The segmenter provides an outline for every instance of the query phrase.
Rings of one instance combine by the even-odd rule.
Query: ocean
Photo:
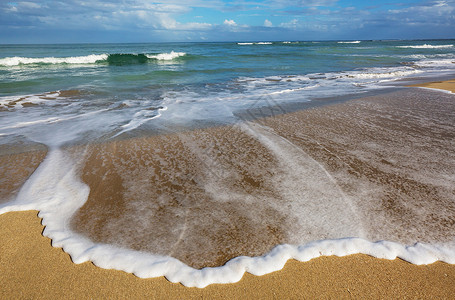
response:
[[[319,255],[343,255],[360,252],[383,258],[401,257],[414,263],[426,263],[439,260],[455,263],[453,236],[439,232],[427,240],[427,228],[420,233],[410,232],[405,225],[400,231],[394,218],[381,217],[388,230],[374,235],[375,229],[364,224],[372,212],[351,198],[341,180],[309,152],[301,153],[289,145],[299,132],[291,137],[278,133],[284,126],[269,120],[303,108],[316,106],[324,99],[358,98],[390,90],[399,90],[402,82],[453,76],[455,72],[455,40],[399,40],[395,41],[306,41],[214,43],[80,44],[44,45],[0,45],[0,156],[4,157],[1,177],[0,214],[10,211],[38,209],[46,227],[44,235],[51,237],[55,246],[61,247],[70,254],[74,262],[92,261],[101,267],[125,270],[141,277],[166,276],[169,280],[191,286],[238,281],[245,271],[259,275],[280,269],[290,257],[306,260]],[[43,158],[23,159],[34,151],[44,151]],[[441,181],[441,187],[451,183],[453,175],[449,171]],[[447,205],[452,209],[453,194],[444,190]],[[452,156],[449,150],[447,164],[450,169]],[[452,215],[447,213],[446,222],[453,223]]]
[[[36,138],[45,132],[54,131],[49,141],[39,140],[47,144],[59,145],[72,141],[89,138],[112,137],[144,126],[153,126],[157,118],[180,125],[197,122],[236,121],[235,112],[249,107],[252,102],[277,99],[278,104],[307,101],[319,97],[327,97],[353,93],[362,93],[369,90],[383,87],[385,83],[412,76],[422,76],[452,71],[455,49],[453,40],[438,41],[394,41],[230,43],[122,44],[44,45],[4,45],[0,47],[0,109],[7,117],[2,116],[0,125],[1,135],[32,135]],[[23,110],[26,105],[34,106],[33,110]]]

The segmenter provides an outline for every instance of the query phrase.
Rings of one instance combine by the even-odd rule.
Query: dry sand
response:
[[[390,261],[372,258],[364,255],[355,255],[343,258],[323,257],[304,263],[289,261],[282,271],[259,277],[248,274],[238,283],[227,285],[213,285],[203,289],[189,288],[170,283],[165,278],[143,279],[118,271],[100,269],[89,263],[75,265],[61,249],[51,247],[50,240],[40,235],[43,229],[34,211],[8,213],[0,217],[0,277],[0,298],[152,298],[253,298],[328,298],[372,297],[379,298],[400,297],[420,298],[424,297],[451,298],[455,293],[455,266],[441,263],[425,266],[416,266],[400,260]],[[454,187],[442,188],[434,182],[422,182],[427,186],[420,190],[411,184],[420,178],[410,180],[405,175],[397,173],[394,177],[389,177],[394,171],[394,161],[381,161],[370,164],[372,158],[357,156],[376,145],[353,143],[355,147],[331,136],[338,133],[329,131],[331,117],[333,122],[342,121],[340,116],[346,117],[346,112],[353,113],[368,128],[391,120],[361,120],[361,111],[380,109],[384,112],[396,106],[399,101],[382,97],[379,107],[375,97],[365,100],[354,100],[342,105],[315,109],[310,112],[297,112],[284,117],[271,119],[265,123],[319,160],[326,161],[326,168],[337,174],[351,173],[370,184],[385,184],[376,178],[378,174],[394,180],[390,185],[396,189],[384,195],[383,205],[389,205],[392,218],[396,214],[395,222],[401,222],[400,216],[410,213],[399,209],[401,204],[394,201],[394,194],[413,199],[423,193],[434,194],[430,188],[436,188],[450,197]],[[450,116],[442,110],[434,110],[434,116],[438,121],[442,116],[444,123],[431,123],[429,128],[445,135],[452,135],[444,122],[450,122]],[[405,130],[413,130],[420,114],[401,119],[397,124],[407,124]],[[308,119],[299,125],[305,129],[305,137],[295,135],[294,123],[289,122],[303,117]],[[341,135],[351,137],[371,134],[360,128],[358,133],[352,128]],[[455,81],[452,80],[432,87],[454,91]],[[451,136],[443,137],[440,149],[450,148]],[[12,171],[8,158],[3,157],[7,172],[3,179],[7,178]],[[308,125],[326,118],[319,131]],[[405,102],[400,104],[400,111],[405,112],[413,105]],[[352,187],[349,181],[342,186],[349,192]],[[256,184],[252,180],[244,189],[254,188]],[[334,157],[344,157],[343,167]],[[15,187],[9,186],[6,191],[13,195]],[[31,174],[29,170],[20,176],[21,180]],[[34,160],[39,161],[43,157],[41,152]],[[412,228],[412,224],[403,223],[399,225]],[[414,130],[412,136],[420,133]],[[424,172],[436,171],[430,168]],[[441,216],[428,216],[435,219]]]

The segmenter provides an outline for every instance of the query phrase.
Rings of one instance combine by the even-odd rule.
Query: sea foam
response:
[[[148,58],[160,60],[172,60],[179,57],[185,56],[187,54],[184,52],[176,52],[172,51],[169,53],[162,53],[155,55],[146,55]]]
[[[433,45],[425,44],[423,45],[414,45],[400,46],[396,46],[396,47],[400,48],[404,48],[421,49],[439,49],[448,48],[452,48],[453,46],[452,44],[448,45]]]
[[[274,43],[272,42],[240,42],[236,44],[240,45],[270,45]]]

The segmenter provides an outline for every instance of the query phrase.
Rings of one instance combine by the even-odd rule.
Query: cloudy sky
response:
[[[141,0],[70,0],[16,1],[0,0],[0,43],[57,43],[80,42],[151,42],[174,41],[252,41],[295,40],[321,40],[402,39],[455,38],[455,0],[420,1],[402,0],[264,0],[171,0],[160,2]]]

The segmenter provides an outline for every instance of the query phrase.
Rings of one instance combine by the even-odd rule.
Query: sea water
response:
[[[121,269],[143,277],[165,276],[171,281],[201,287],[213,283],[237,282],[245,271],[259,275],[280,269],[290,257],[304,261],[322,255],[345,255],[359,252],[385,258],[399,257],[420,264],[440,260],[454,263],[454,250],[449,244],[437,247],[425,244],[405,245],[403,241],[367,241],[361,223],[356,218],[356,207],[318,162],[287,145],[286,141],[270,134],[258,125],[245,125],[251,119],[269,116],[275,111],[282,113],[288,105],[311,103],[315,99],[351,95],[358,95],[396,85],[398,80],[449,75],[455,72],[455,40],[413,41],[306,41],[215,43],[92,44],[52,45],[0,45],[0,141],[2,152],[9,153],[12,146],[28,141],[45,145],[49,150],[46,158],[11,199],[0,199],[0,213],[17,210],[38,209],[46,227],[44,234],[52,239],[54,246],[63,247],[76,263],[90,260],[101,267]],[[311,214],[301,214],[297,223],[316,228],[327,228],[307,239],[295,238],[294,246],[282,244],[262,256],[234,258],[223,266],[198,270],[173,257],[171,252],[139,251],[122,242],[95,241],[90,237],[72,230],[71,219],[85,203],[90,193],[90,187],[82,179],[79,161],[85,159],[82,145],[128,139],[133,137],[175,133],[190,129],[237,124],[235,129],[254,140],[249,147],[274,154],[276,165],[288,171],[269,180],[279,182],[280,197],[298,198],[299,185],[290,185],[294,180],[303,180],[307,186],[325,185],[323,195],[313,194],[327,202],[311,203],[313,212],[331,208],[338,213],[331,216],[333,224]],[[185,144],[206,161],[214,157],[201,150],[199,139]],[[217,184],[205,184],[206,191],[220,196],[225,188]],[[307,204],[292,200],[288,209],[295,211]],[[288,159],[301,156],[301,168],[290,171],[298,162]],[[273,199],[273,195],[260,190],[261,197]],[[279,207],[270,207],[285,216],[287,211]],[[335,235],[325,234],[331,228],[338,227]],[[65,150],[71,147],[81,149],[77,154]],[[211,169],[227,169],[216,163]],[[317,175],[311,182],[308,170]],[[245,196],[245,203],[252,200]],[[183,209],[179,216],[187,214]]]

